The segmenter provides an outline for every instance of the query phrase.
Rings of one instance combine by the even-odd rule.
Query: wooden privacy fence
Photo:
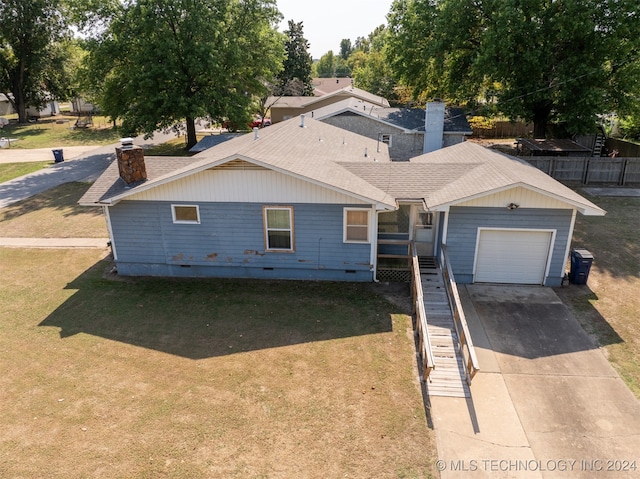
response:
[[[640,158],[618,158],[596,157],[537,157],[533,156],[523,158],[532,165],[559,181],[569,183],[592,184],[596,183],[615,184],[621,186],[640,183]]]
[[[533,129],[533,124],[529,123],[502,121],[496,121],[491,128],[485,128],[474,126],[472,125],[473,137],[488,138],[510,138],[531,136]]]
[[[479,370],[479,363],[475,351],[464,312],[461,303],[457,287],[449,260],[446,251],[446,245],[442,243],[441,252],[441,266],[451,310],[453,314],[454,324],[459,341],[459,353],[464,361],[466,382],[470,385],[473,378]]]

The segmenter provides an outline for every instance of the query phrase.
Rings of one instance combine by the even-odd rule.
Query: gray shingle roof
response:
[[[431,210],[446,210],[449,206],[509,188],[522,186],[572,205],[584,214],[601,215],[604,211],[578,194],[524,161],[471,142],[465,142],[413,158],[408,162],[390,162],[387,145],[307,117],[303,129],[298,118],[282,122],[260,131],[258,140],[250,133],[223,143],[190,158],[149,157],[145,159],[148,179],[145,183],[128,188],[118,176],[117,166],[114,162],[87,192],[79,203],[87,205],[113,202],[144,190],[179,179],[236,159],[241,159],[392,209],[398,199],[422,199]]]
[[[145,183],[127,189],[118,177],[117,167],[112,164],[81,200],[81,204],[116,201],[137,192],[237,159],[241,159],[357,197],[392,208],[395,204],[395,200],[379,189],[341,166],[338,162],[390,162],[387,145],[324,123],[307,118],[303,129],[300,125],[300,118],[295,118],[260,130],[258,139],[254,139],[253,131],[186,159],[173,163],[165,158],[149,157],[145,159],[148,179]],[[170,165],[175,165],[169,172]]]
[[[310,108],[316,103],[325,101],[329,98],[335,97],[339,98],[343,97],[348,100],[350,98],[356,98],[373,104],[379,107],[388,107],[389,103],[385,98],[378,96],[361,89],[351,86],[347,86],[321,96],[285,96],[279,97],[271,96],[267,98],[266,104],[271,108]],[[337,100],[337,103],[344,100]]]
[[[313,117],[317,119],[323,119],[347,112],[356,113],[396,127],[406,131],[425,132],[425,110],[421,108],[384,108],[369,102],[356,98],[351,98],[317,109],[313,111]],[[472,134],[472,130],[467,120],[463,109],[455,107],[445,107],[444,133],[457,133]]]
[[[237,134],[218,134],[216,135],[208,135],[204,137],[195,145],[188,151],[192,152],[199,153],[219,144],[234,138],[238,136]]]

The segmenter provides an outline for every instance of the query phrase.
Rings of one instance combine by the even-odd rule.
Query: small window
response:
[[[369,243],[369,232],[370,210],[366,209],[344,209],[344,242],[363,243]]]
[[[200,224],[199,207],[196,205],[172,205],[173,222],[177,224]]]
[[[293,207],[263,207],[265,234],[265,247],[266,251],[279,252],[290,252],[294,251],[293,220]]]
[[[388,145],[390,149],[392,146],[392,135],[390,134],[384,134],[380,133],[379,136],[379,141]]]

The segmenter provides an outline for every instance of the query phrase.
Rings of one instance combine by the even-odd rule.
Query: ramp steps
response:
[[[426,383],[426,388],[429,395],[452,397],[470,397],[470,391],[465,379],[463,362],[458,353],[459,345],[442,273],[434,258],[419,258],[424,303],[435,366]]]

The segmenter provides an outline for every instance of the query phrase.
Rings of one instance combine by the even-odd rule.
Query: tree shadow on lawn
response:
[[[0,222],[4,221],[8,221],[35,211],[48,208],[57,211],[61,211],[64,217],[79,215],[103,216],[101,207],[91,207],[81,206],[77,204],[79,200],[90,187],[90,183],[82,182],[72,182],[63,184],[45,191],[35,196],[22,200],[3,208],[0,213]]]
[[[39,326],[59,327],[61,339],[84,333],[192,359],[200,359],[303,343],[392,332],[391,314],[402,312],[382,296],[373,292],[370,284],[296,281],[272,281],[233,279],[115,278],[103,272],[111,266],[109,261],[101,261],[68,284],[67,288],[77,290],[68,300],[49,315]]]

